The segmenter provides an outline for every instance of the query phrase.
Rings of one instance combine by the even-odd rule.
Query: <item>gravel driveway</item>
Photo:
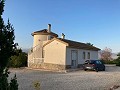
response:
[[[11,72],[10,77],[13,77],[14,73],[16,73],[18,82],[19,84],[19,90],[35,90],[34,87],[33,83],[36,82],[40,82],[40,90],[110,90],[107,88],[109,88],[114,85],[120,85],[120,67],[113,66],[109,65],[111,66],[106,66],[106,71],[95,72],[93,71],[84,71],[82,70],[76,71],[65,73],[45,71],[36,70],[22,69],[10,69]]]

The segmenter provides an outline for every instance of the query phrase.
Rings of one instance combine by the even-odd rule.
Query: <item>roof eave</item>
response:
[[[82,48],[79,47],[69,46],[66,47],[70,48],[81,49],[87,50],[96,51],[102,50],[98,48],[93,49],[87,48],[80,47]]]
[[[67,46],[69,46],[69,44],[63,41],[62,41],[55,37],[56,38],[54,38],[43,45],[43,47],[44,47],[53,41],[56,40],[66,45]]]

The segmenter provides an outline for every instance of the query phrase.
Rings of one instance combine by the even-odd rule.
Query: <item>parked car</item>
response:
[[[105,66],[102,62],[101,60],[86,60],[83,66],[83,67],[85,71],[88,70],[95,70],[96,72],[101,71],[105,71]]]

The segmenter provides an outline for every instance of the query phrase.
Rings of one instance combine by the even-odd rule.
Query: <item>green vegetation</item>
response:
[[[116,66],[120,66],[120,54],[119,52],[117,56],[119,57],[116,59]]]
[[[9,67],[20,68],[18,67],[23,67],[27,66],[27,55],[24,51],[23,53],[21,49],[17,49],[19,50],[16,50],[16,55],[12,56],[11,56],[10,60],[11,59],[9,63]]]
[[[8,24],[4,24],[4,22],[2,16],[4,9],[4,5],[5,1],[4,0],[0,0],[0,90],[18,90],[18,85],[16,77],[16,74],[13,78],[13,80],[12,78],[9,84],[8,82],[8,78],[9,74],[7,64],[8,66],[9,59],[11,56],[15,54],[16,44],[14,42],[15,37],[14,34],[14,29],[10,22],[9,23],[9,19],[7,23]]]
[[[88,44],[86,45],[92,46],[94,45],[89,42],[85,44]]]
[[[18,85],[16,75],[16,73],[13,78],[11,80],[9,90],[18,90]]]
[[[36,90],[40,90],[40,82],[38,81],[34,81],[36,82],[33,82],[34,89]]]
[[[116,64],[116,66],[120,66],[120,54],[119,52],[117,56],[119,57],[117,59],[113,60],[103,60],[103,63],[108,64]]]
[[[106,64],[116,64],[116,60],[103,60],[103,63]]]

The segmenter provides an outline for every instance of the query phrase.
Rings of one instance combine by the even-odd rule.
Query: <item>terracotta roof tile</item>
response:
[[[57,38],[60,40],[65,42],[69,44],[69,46],[68,47],[81,49],[90,50],[96,51],[100,50],[100,49],[94,46],[91,46],[84,43],[74,41],[65,39]]]
[[[44,30],[40,30],[32,33],[32,36],[40,34],[45,35],[51,35],[57,37],[59,36],[57,34],[52,32],[48,32],[48,30],[46,29],[42,29]]]

